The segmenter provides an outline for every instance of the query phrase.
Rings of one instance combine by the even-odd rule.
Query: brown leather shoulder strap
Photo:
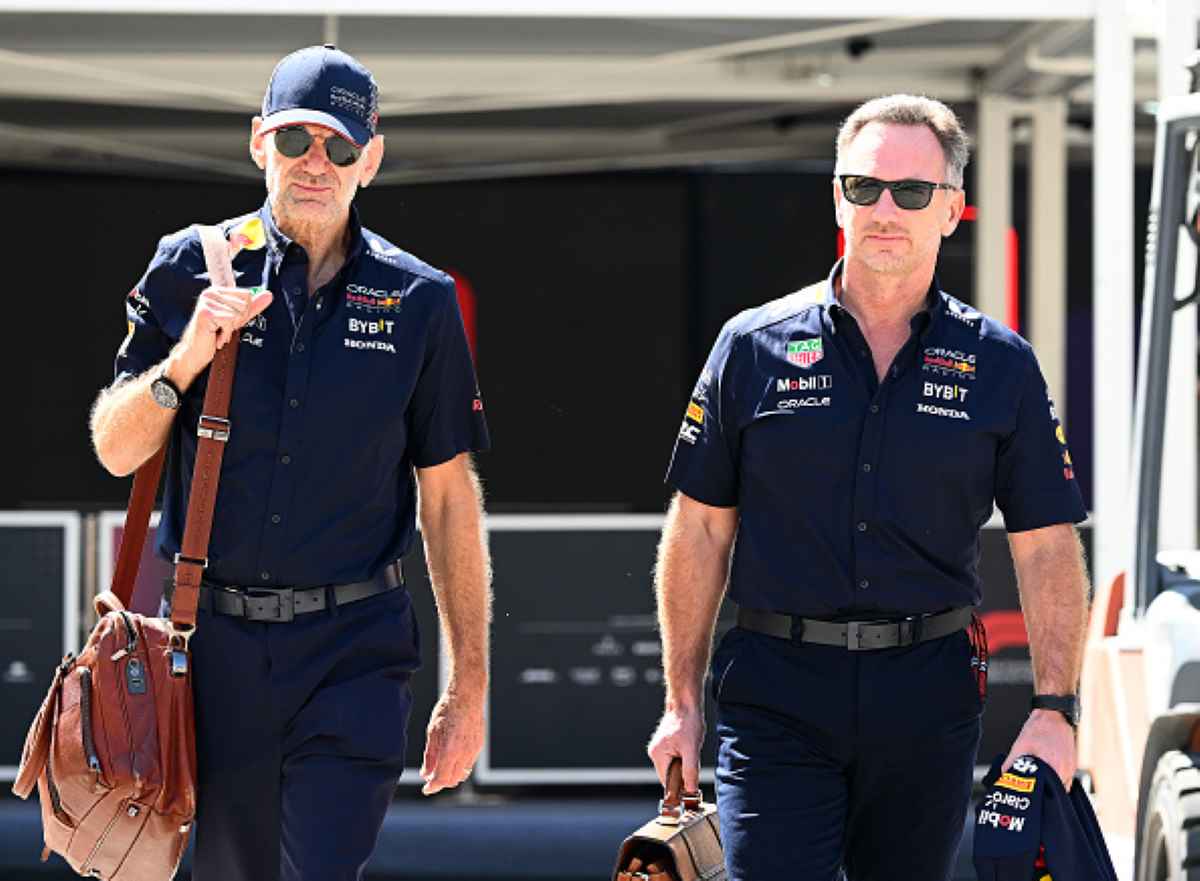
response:
[[[125,609],[130,607],[135,587],[136,578],[165,458],[166,448],[165,444],[152,457],[137,470],[124,523],[121,542],[110,588]]]
[[[184,533],[180,551],[175,560],[175,588],[172,600],[171,621],[177,632],[190,632],[195,626],[200,584],[205,570],[223,453],[230,434],[229,410],[240,334],[236,333],[217,352],[210,367],[208,383],[198,429],[198,440]],[[231,245],[217,227],[202,225],[199,229],[211,286],[236,287],[231,261]]]
[[[172,621],[180,631],[194,629],[200,581],[205,567],[222,457],[230,427],[228,416],[239,337],[236,333],[217,353],[213,360],[198,430],[199,438],[182,547],[176,561],[176,589],[173,600]],[[126,608],[131,604],[138,569],[166,453],[164,444],[136,473],[113,577],[111,590]],[[233,248],[216,226],[199,226],[199,231],[211,285],[233,288],[236,284],[231,262]]]
[[[828,280],[822,280],[808,285],[796,292],[796,295],[800,300],[812,303],[819,303],[824,302],[829,283]]]

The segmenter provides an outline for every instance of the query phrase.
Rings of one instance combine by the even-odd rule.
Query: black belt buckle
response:
[[[847,650],[856,651],[864,650],[868,647],[862,646],[862,628],[872,622],[850,621],[846,623]]]
[[[846,622],[847,649],[851,651],[863,651],[895,647],[907,644],[903,641],[904,634],[903,621],[871,620],[869,621],[852,621]],[[870,628],[872,633],[875,637],[872,644],[864,644],[864,632],[865,628]],[[885,634],[880,630],[885,627],[893,628],[895,633],[894,640],[885,638]]]
[[[920,642],[923,622],[925,615],[917,614],[906,617],[899,622],[899,646],[904,647],[910,646]]]
[[[790,639],[795,642],[802,642],[805,630],[804,619],[799,616],[787,616],[790,620]]]
[[[294,620],[294,614],[295,606],[292,588],[282,588],[273,590],[259,590],[247,589],[244,593],[246,609],[248,613],[254,600],[255,615],[247,614],[247,618],[285,623]],[[274,599],[276,604],[273,610],[270,603],[261,603],[257,601]]]

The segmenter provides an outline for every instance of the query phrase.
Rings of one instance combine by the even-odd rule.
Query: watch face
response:
[[[180,404],[179,397],[169,383],[160,378],[154,381],[151,385],[151,393],[155,401],[161,406],[168,409],[178,409]]]

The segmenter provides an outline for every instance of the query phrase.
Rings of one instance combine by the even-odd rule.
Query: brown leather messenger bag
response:
[[[169,620],[128,612],[165,455],[165,446],[137,470],[111,589],[93,600],[99,620],[80,653],[64,657],[28,733],[13,791],[24,799],[37,787],[42,813],[45,861],[51,851],[61,854],[79,875],[119,881],[166,881],[175,875],[190,833],[196,809],[196,762],[189,640],[195,631],[199,588],[205,566],[224,445],[229,436],[228,415],[239,335],[235,333],[213,358],[198,431],[199,438],[181,553],[175,556],[173,608]],[[199,227],[211,284],[234,287],[230,245],[217,227]]]
[[[639,828],[623,842],[619,849],[612,881],[724,881],[726,873],[716,805],[703,802],[701,792],[683,793],[682,761],[676,756],[669,765],[664,794],[659,806],[659,815]]]

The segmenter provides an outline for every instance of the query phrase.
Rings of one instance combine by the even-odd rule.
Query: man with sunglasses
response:
[[[113,474],[130,474],[166,442],[170,452],[158,545],[168,560],[179,551],[208,368],[214,353],[237,334],[240,342],[227,442],[193,649],[199,784],[193,877],[200,881],[328,880],[361,878],[404,764],[411,676],[421,662],[416,626],[400,562],[416,538],[417,498],[426,558],[451,659],[449,681],[428,725],[422,775],[428,795],[465,780],[482,746],[489,609],[489,570],[481,523],[481,494],[469,455],[489,444],[483,409],[452,279],[361,226],[352,199],[377,173],[383,155],[374,78],[358,61],[331,45],[298,50],[278,63],[251,128],[250,155],[265,176],[267,199],[259,210],[221,224],[233,246],[238,288],[209,287],[199,236],[193,227],[166,237],[126,302],[129,333],[116,358],[116,381],[97,401],[91,426],[98,457]]]
[[[695,789],[704,732],[702,684],[722,593],[738,605],[737,625],[724,636],[712,659],[712,692],[718,708],[718,806],[731,881],[792,877],[822,881],[939,881],[950,878],[970,796],[986,685],[986,636],[972,610],[980,604],[979,531],[997,505],[1005,518],[1029,631],[1038,698],[1004,765],[1025,753],[1040,756],[1069,784],[1075,769],[1074,723],[1087,590],[1074,524],[1086,517],[1063,433],[1032,350],[1016,333],[940,290],[934,274],[940,241],[954,232],[965,208],[966,135],[952,110],[932,99],[897,95],[869,101],[851,114],[839,131],[833,194],[835,217],[845,236],[845,252],[825,281],[731,319],[716,342],[685,412],[667,479],[677,489],[664,528],[656,577],[666,682],[665,711],[648,750],[661,777],[673,756],[682,756],[686,787]]]

